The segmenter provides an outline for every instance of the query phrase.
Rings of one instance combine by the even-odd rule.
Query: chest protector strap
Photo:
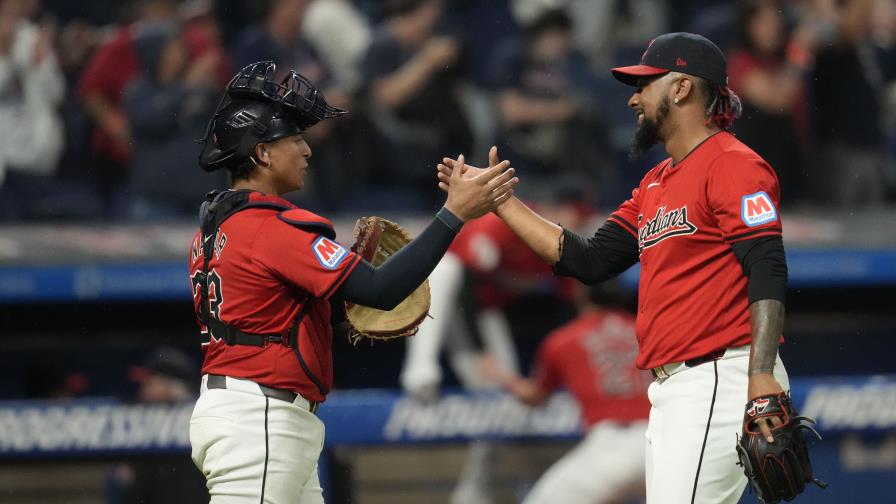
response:
[[[335,233],[328,221],[300,218],[314,215],[275,201],[266,201],[262,198],[253,201],[250,197],[252,193],[248,191],[228,191],[220,193],[214,191],[209,193],[200,210],[200,224],[203,259],[202,270],[196,273],[199,285],[200,305],[200,317],[210,336],[223,340],[228,345],[243,345],[263,347],[266,342],[283,344],[292,348],[301,367],[320,392],[325,395],[328,391],[321,380],[312,372],[301,353],[299,346],[299,333],[302,321],[312,306],[312,295],[307,295],[295,320],[286,330],[279,334],[261,334],[247,333],[229,324],[224,323],[210,313],[209,298],[210,277],[209,266],[216,244],[220,227],[225,220],[240,211],[255,208],[269,209],[280,212],[278,216],[283,221],[300,228],[321,233],[331,239],[335,239]]]
[[[199,286],[199,315],[203,324],[210,334],[230,345],[245,345],[263,347],[265,342],[285,344],[298,349],[298,334],[300,325],[311,306],[311,295],[306,299],[296,319],[288,329],[279,334],[255,334],[244,332],[229,324],[226,324],[210,313],[209,306],[209,288],[210,281],[209,266],[218,238],[218,231],[226,220],[238,212],[252,208],[260,208],[278,211],[287,216],[301,211],[274,201],[250,201],[251,192],[241,191],[230,191],[219,193],[215,191],[209,193],[200,211],[200,222],[202,253],[202,270],[196,273]],[[334,234],[332,228],[324,223],[312,222],[296,222],[291,219],[281,217],[282,220],[296,226],[320,232],[330,237]],[[307,372],[307,367],[300,357],[300,362]]]
[[[210,313],[209,293],[210,283],[209,264],[213,254],[220,226],[226,219],[240,211],[251,208],[268,208],[284,211],[287,207],[270,203],[255,203],[249,201],[249,192],[227,192],[223,193],[211,192],[201,207],[200,214],[201,243],[203,258],[203,269],[196,274],[200,298],[200,317],[210,336],[223,340],[227,345],[246,345],[262,347],[267,342],[282,343],[288,341],[284,334],[250,334],[222,322]],[[218,291],[215,295],[220,296]]]

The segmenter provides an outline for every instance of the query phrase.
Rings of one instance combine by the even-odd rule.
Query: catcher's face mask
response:
[[[224,167],[229,160],[246,158],[252,154],[257,144],[300,133],[324,119],[337,117],[348,112],[328,105],[323,96],[309,80],[292,70],[279,82],[275,81],[276,66],[272,61],[253,63],[245,67],[230,81],[201,142],[205,144],[199,158],[199,165],[206,171],[213,171]]]

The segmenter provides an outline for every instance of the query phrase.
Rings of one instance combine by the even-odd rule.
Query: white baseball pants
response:
[[[654,381],[648,389],[648,396],[652,405],[647,433],[646,467],[648,504],[737,504],[747,483],[743,470],[737,463],[736,440],[741,433],[745,405],[747,401],[748,367],[750,346],[729,348],[722,358],[692,367],[673,364],[664,367],[678,370],[668,377]],[[778,357],[773,373],[785,391],[789,389],[789,380],[782,362]]]
[[[201,391],[190,422],[190,437],[193,461],[206,476],[212,504],[320,504],[324,503],[317,471],[317,464],[324,442],[324,425],[309,409],[308,401],[298,395],[294,403],[264,396],[256,383],[227,376],[226,389],[208,389],[207,376],[203,376]]]
[[[581,442],[545,472],[524,500],[522,504],[606,504],[620,502],[629,502],[632,498],[643,497],[644,491],[646,421],[623,424],[607,421],[593,426]]]

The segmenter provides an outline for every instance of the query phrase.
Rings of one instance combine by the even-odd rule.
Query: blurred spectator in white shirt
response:
[[[34,175],[50,175],[54,173],[63,147],[63,128],[57,109],[65,93],[65,78],[59,67],[53,47],[55,29],[53,23],[47,22],[37,25],[29,18],[36,11],[37,3],[23,0],[0,0],[0,185],[9,170]]]
[[[340,88],[348,92],[356,92],[362,84],[361,61],[370,44],[372,35],[369,23],[360,11],[349,0],[313,0],[308,7],[302,23],[302,33],[326,63],[333,75],[333,79]]]

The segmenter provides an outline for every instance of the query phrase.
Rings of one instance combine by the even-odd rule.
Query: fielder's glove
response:
[[[386,311],[346,302],[346,319],[351,327],[350,338],[355,343],[364,338],[385,340],[414,335],[427,315],[430,307],[430,292],[428,280],[426,280],[397,306],[393,310]],[[376,267],[381,264],[412,240],[410,234],[399,225],[381,217],[361,217],[356,223],[354,231],[355,243],[351,249]]]
[[[814,483],[822,488],[826,488],[827,484],[815,478],[809,458],[808,449],[802,431],[807,430],[821,440],[819,433],[805,422],[814,423],[812,419],[798,416],[789,397],[785,392],[758,397],[747,403],[743,426],[743,433],[737,444],[739,459],[752,488],[762,503],[769,504],[777,503],[781,500],[790,501],[805,490],[806,483]],[[782,421],[781,425],[771,427],[771,433],[774,438],[774,443],[769,443],[761,432],[756,420],[767,417],[779,417]]]

